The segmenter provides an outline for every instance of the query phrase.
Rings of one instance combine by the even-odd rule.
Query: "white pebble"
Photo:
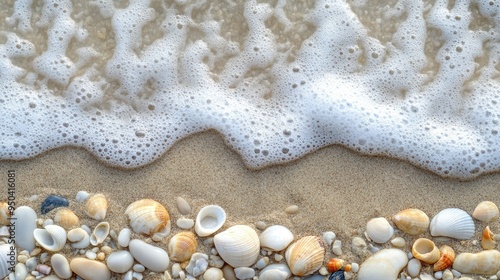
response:
[[[357,273],[359,270],[359,264],[357,263],[351,263],[351,271],[355,273]]]
[[[133,280],[133,271],[128,271],[124,276],[123,274],[122,280]]]
[[[255,265],[256,268],[258,269],[262,269],[266,266],[267,266],[269,262],[269,258],[268,257],[264,257],[260,259],[259,259]]]
[[[234,269],[235,274],[237,279],[246,279],[253,278],[255,275],[255,270],[251,268],[247,267],[239,267]]]
[[[260,230],[265,230],[267,227],[266,223],[263,221],[258,221],[256,224],[256,228]]]
[[[86,200],[90,195],[88,192],[84,191],[79,191],[76,195],[75,200],[76,198],[76,201],[80,203]]]
[[[97,254],[95,252],[91,251],[87,251],[85,254],[85,257],[89,259],[94,260],[97,258]]]
[[[330,231],[328,231],[323,233],[323,237],[324,241],[329,245],[327,246],[331,246],[336,236],[334,232]]]
[[[133,271],[142,273],[143,272],[145,271],[145,267],[143,265],[139,264],[135,264],[133,267]]]
[[[395,237],[395,238],[391,240],[391,244],[396,247],[401,248],[405,247],[406,243],[405,239],[401,237]]]
[[[128,228],[123,228],[119,233],[118,238],[117,240],[119,245],[122,247],[128,247],[130,240],[131,234],[131,230]]]
[[[442,279],[443,275],[443,271],[438,271],[434,273],[434,277],[437,279]]]
[[[341,254],[342,256],[342,244],[341,240],[335,240],[334,244],[333,242],[332,251],[333,253],[340,256]]]
[[[25,264],[21,263],[19,263],[15,265],[15,279],[24,279],[27,277],[28,273],[28,271]]]
[[[185,229],[190,229],[194,227],[195,221],[192,219],[184,218],[180,218],[176,221],[176,225],[180,228]]]
[[[179,263],[174,263],[172,266],[172,275],[174,278],[178,278],[180,275],[180,271],[181,273],[182,269]]]
[[[177,197],[176,200],[177,205],[179,212],[183,215],[187,215],[191,213],[191,207],[187,201],[183,198],[181,197]]]
[[[223,279],[223,272],[221,269],[212,267],[212,268],[207,269],[203,275],[203,279],[206,280],[219,280]]]
[[[275,261],[279,262],[283,260],[283,256],[279,254],[276,253],[274,256]]]
[[[448,269],[447,269],[443,272],[442,277],[442,279],[445,280],[453,280],[454,277],[452,272]]]
[[[411,277],[415,277],[419,275],[421,268],[421,263],[419,259],[413,258],[408,262],[407,269],[408,273]]]
[[[291,205],[289,206],[285,209],[285,212],[288,214],[295,214],[297,213],[299,209],[297,205]]]
[[[322,266],[319,270],[319,272],[318,270],[319,274],[323,275],[324,276],[328,275],[329,272],[328,271],[326,267]]]
[[[141,280],[143,279],[143,275],[142,274],[137,272],[133,272],[133,278],[138,279],[136,280]]]
[[[106,263],[109,269],[114,272],[119,273],[124,273],[130,270],[134,263],[134,260],[132,256],[128,251],[124,250],[120,250],[114,252],[110,254],[106,261]]]

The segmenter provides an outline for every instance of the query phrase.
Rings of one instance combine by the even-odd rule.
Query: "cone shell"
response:
[[[78,226],[79,224],[79,219],[77,215],[71,210],[66,208],[64,208],[57,211],[54,217],[54,222],[62,227],[67,230]]]
[[[158,202],[150,199],[143,199],[132,203],[127,208],[125,212],[128,216],[130,220],[130,225],[132,229],[135,233],[140,233],[148,235],[152,235],[157,232],[168,231],[170,230],[170,219],[169,214],[165,207]]]
[[[195,235],[191,232],[180,232],[173,236],[170,240],[168,245],[168,249],[169,255],[171,260],[181,263],[189,260],[191,257],[197,250],[198,243]]]
[[[438,261],[440,257],[440,253],[439,249],[435,246],[434,242],[428,239],[424,238],[418,238],[414,243],[412,247],[412,253],[414,257],[420,260],[425,263],[429,264],[433,264],[437,262]]]
[[[479,220],[486,223],[497,220],[499,216],[499,210],[497,206],[493,202],[489,201],[483,201],[477,205],[472,215],[475,219]]]
[[[344,260],[336,258],[333,258],[328,261],[326,266],[329,272],[334,272],[339,270],[343,268],[344,264]]]
[[[285,255],[286,260],[290,269],[292,273],[297,276],[303,276],[311,274],[319,269],[322,265],[324,260],[325,252],[325,246],[323,242],[322,238],[314,236],[306,236],[291,244],[287,249]]]
[[[450,267],[453,263],[455,258],[455,254],[454,249],[447,245],[443,245],[441,246],[440,247],[440,256],[439,260],[435,263],[433,267],[434,271],[442,271]]]
[[[244,225],[236,225],[214,236],[214,244],[217,251],[223,260],[228,264],[234,268],[241,267],[248,267],[254,264],[257,260],[260,250],[260,243],[258,235],[251,227]]]
[[[406,209],[401,211],[392,217],[392,220],[397,227],[404,232],[411,235],[418,235],[423,233],[427,231],[430,223],[429,217],[422,211],[418,209]]]
[[[432,236],[443,236],[450,237],[458,239],[471,239],[474,234],[475,230],[475,225],[473,220],[471,216],[464,211],[460,209],[456,208],[448,208],[439,212],[431,221],[430,228],[430,232]]]
[[[496,242],[494,238],[495,234],[490,230],[489,226],[487,226],[484,231],[482,237],[481,241],[481,245],[484,250],[488,250],[493,249],[496,247]]]
[[[88,199],[86,203],[86,214],[90,217],[96,220],[101,221],[105,218],[108,207],[107,201],[106,197],[102,194],[96,194]]]

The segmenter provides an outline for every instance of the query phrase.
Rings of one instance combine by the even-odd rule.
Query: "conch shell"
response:
[[[488,250],[493,249],[496,247],[496,242],[494,238],[495,234],[490,230],[489,226],[487,226],[484,231],[482,237],[481,241],[481,245],[484,250]]]
[[[419,235],[427,231],[429,227],[430,221],[428,216],[422,211],[418,209],[406,209],[401,211],[392,217],[392,220],[397,227],[404,232],[411,235]]]
[[[125,214],[129,216],[130,221],[130,225],[132,229],[135,233],[139,233],[147,235],[152,235],[159,232],[170,232],[171,224],[169,214],[165,207],[157,201],[150,199],[143,199],[134,202],[127,207]]]
[[[440,253],[439,249],[435,246],[434,242],[428,239],[424,238],[418,238],[414,243],[412,247],[412,253],[414,257],[420,260],[425,263],[429,264],[433,264],[437,262],[438,261],[440,257]]]
[[[285,253],[285,257],[291,271],[293,275],[299,276],[303,276],[311,274],[316,271],[322,266],[325,254],[325,246],[323,242],[322,238],[314,236],[306,236],[291,244],[287,249]]]
[[[433,269],[435,271],[442,271],[450,267],[453,263],[455,258],[455,254],[454,249],[447,245],[443,245],[441,246],[440,247],[440,256],[439,260],[435,263],[434,262]]]

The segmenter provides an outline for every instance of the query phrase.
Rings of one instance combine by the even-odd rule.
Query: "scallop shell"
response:
[[[392,220],[397,227],[404,232],[411,235],[418,235],[426,232],[429,226],[430,221],[428,216],[422,211],[418,209],[406,209],[401,211],[392,217]]]
[[[327,262],[326,267],[329,272],[334,272],[339,270],[343,268],[344,264],[344,260],[336,258],[332,258]]]
[[[464,211],[460,209],[456,208],[448,208],[439,212],[431,221],[430,228],[430,232],[432,236],[443,236],[450,237],[458,239],[470,239],[474,235],[475,229],[475,225],[473,220],[471,216]]]
[[[497,206],[493,202],[489,201],[483,201],[477,205],[472,215],[476,219],[486,223],[497,220],[499,216],[499,210]]]
[[[222,227],[225,222],[226,218],[226,214],[223,208],[217,205],[209,205],[204,207],[198,212],[197,217],[195,223],[195,230],[198,236],[203,237],[208,236],[214,233]]]
[[[213,240],[216,249],[223,260],[234,268],[241,267],[248,267],[254,264],[257,260],[260,250],[260,244],[258,235],[251,227],[244,225],[237,225],[232,227],[231,227],[224,231],[215,235]]]
[[[110,230],[110,226],[108,222],[101,222],[94,228],[93,232],[90,237],[90,243],[94,246],[100,244],[106,239],[109,234]]]
[[[384,243],[390,240],[392,237],[394,233],[394,229],[393,228],[385,218],[381,217],[379,218],[374,218],[369,221],[368,222],[366,228],[366,233],[369,238],[373,241],[377,243]]]
[[[191,257],[197,250],[198,243],[195,235],[191,232],[180,232],[173,236],[170,240],[168,246],[168,250],[170,258],[171,259],[176,262],[182,263],[183,262],[188,261]]]
[[[293,241],[294,237],[291,231],[287,228],[283,226],[279,225],[274,225],[269,227],[261,233],[259,237],[260,241],[260,246],[267,250],[275,251],[279,251],[283,250]]]
[[[440,249],[440,256],[439,260],[435,263],[434,262],[433,269],[435,271],[442,271],[450,267],[453,263],[455,258],[455,254],[454,249],[447,245],[441,245],[439,251]]]
[[[8,244],[3,244],[1,245],[0,246],[0,279],[4,279],[11,271],[8,269],[12,267],[16,264],[16,250],[11,251],[10,247],[12,246]],[[12,258],[9,254],[10,254],[13,253],[13,254]]]
[[[493,249],[496,247],[496,242],[494,238],[495,235],[490,229],[488,225],[483,232],[481,241],[481,245],[484,250],[488,250]]]
[[[152,235],[158,232],[165,232],[165,233],[170,231],[171,223],[168,211],[166,209],[163,205],[158,202],[151,199],[143,199],[134,202],[128,206],[125,212],[128,216],[130,220],[130,225],[135,233],[140,233],[148,235]]]
[[[321,267],[323,263],[326,250],[322,238],[314,236],[306,236],[291,244],[287,249],[285,253],[285,257],[291,271],[293,275],[299,276],[303,276],[311,274],[316,271]]]
[[[102,194],[96,194],[89,198],[86,203],[86,214],[90,217],[96,220],[100,221],[104,219],[105,218],[108,206],[106,197]]]
[[[33,235],[37,243],[44,248],[49,251],[56,252],[62,249],[66,243],[66,239],[67,235],[65,229],[57,225],[46,225],[44,229],[34,229]]]
[[[414,243],[412,247],[412,253],[414,257],[420,260],[425,263],[429,264],[433,264],[437,262],[438,261],[440,257],[440,253],[439,249],[435,246],[434,242],[428,239],[424,238],[418,238]]]
[[[64,209],[59,209],[56,213],[54,217],[54,222],[67,230],[77,226],[79,225],[79,219],[77,215],[71,210],[66,208],[62,208]]]

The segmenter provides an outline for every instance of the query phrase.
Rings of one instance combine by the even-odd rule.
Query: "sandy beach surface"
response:
[[[498,203],[500,196],[498,190],[499,174],[486,175],[467,182],[442,178],[401,161],[379,157],[367,157],[338,146],[324,148],[286,165],[271,167],[256,171],[248,170],[235,152],[227,147],[216,132],[207,132],[192,136],[179,142],[159,160],[147,166],[132,170],[121,170],[105,165],[82,149],[66,148],[51,151],[35,158],[18,162],[6,161],[0,162],[0,166],[5,182],[7,170],[15,170],[17,182],[16,195],[16,206],[29,205],[39,212],[42,200],[49,194],[62,195],[70,200],[70,207],[81,219],[82,224],[93,226],[98,223],[85,217],[83,206],[75,201],[75,194],[82,189],[91,193],[104,193],[109,200],[109,207],[106,219],[114,230],[118,231],[129,224],[123,210],[132,202],[142,198],[152,198],[165,205],[174,221],[182,216],[176,207],[175,198],[181,196],[191,204],[192,212],[187,218],[194,218],[201,207],[211,204],[218,204],[226,210],[228,217],[223,229],[233,225],[244,224],[254,227],[256,222],[263,221],[268,225],[279,224],[286,226],[294,233],[296,238],[307,235],[321,236],[324,231],[333,231],[343,243],[343,258],[351,262],[364,261],[351,253],[350,244],[353,237],[363,235],[367,221],[376,217],[390,218],[399,211],[408,208],[419,208],[431,217],[444,208],[457,207],[471,213],[480,201],[489,200]],[[476,234],[472,240],[446,242],[454,247],[457,252],[480,252],[480,235],[486,224],[476,221]],[[396,233],[408,240],[404,251],[410,251],[410,245],[416,238],[402,233]],[[290,205],[298,205],[299,212],[290,216],[284,209]],[[498,221],[488,224],[494,233],[500,231]],[[55,211],[51,211],[41,218],[53,218]],[[7,192],[5,188],[1,198],[6,199]],[[330,249],[326,257],[334,257]],[[173,232],[180,231],[174,224]],[[429,233],[417,237],[430,237]],[[392,247],[389,243],[379,247]],[[424,266],[423,271],[429,268]]]

